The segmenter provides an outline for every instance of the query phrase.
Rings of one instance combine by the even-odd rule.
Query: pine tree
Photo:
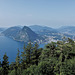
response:
[[[15,70],[15,75],[19,75],[18,74],[20,75],[21,73],[20,62],[21,61],[20,58],[20,52],[18,48],[18,52],[16,58]]]
[[[2,65],[3,71],[2,70],[3,75],[8,75],[9,66],[8,57],[6,54],[6,52],[3,57]]]
[[[31,42],[29,42],[26,48],[26,65],[29,66],[31,62],[30,63],[31,59],[31,56],[32,46]]]
[[[21,52],[21,58],[22,56],[21,61],[21,65],[22,69],[25,69],[26,67],[26,48],[24,43],[23,52]]]
[[[16,66],[19,67],[20,63],[21,59],[20,61],[20,52],[18,48],[18,51],[16,59]]]
[[[34,64],[38,65],[39,55],[39,48],[38,50],[39,45],[36,43],[35,43],[32,51],[31,58],[32,64]]]

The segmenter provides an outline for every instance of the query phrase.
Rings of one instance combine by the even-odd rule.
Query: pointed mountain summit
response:
[[[17,41],[20,41],[27,42],[31,40],[33,42],[34,41],[44,39],[29,28],[30,27],[25,26],[21,29],[20,27],[11,27],[6,30],[3,32],[1,33],[4,34],[6,36],[10,37]]]
[[[29,40],[33,41],[37,39],[40,39],[39,35],[32,31],[29,27],[25,26],[17,33],[17,34],[15,38],[16,40],[21,41],[28,42]]]

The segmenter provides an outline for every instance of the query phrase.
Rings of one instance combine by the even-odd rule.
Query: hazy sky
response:
[[[75,0],[0,0],[0,27],[4,26],[8,26],[23,25],[43,25],[47,26],[45,25],[52,27],[56,27],[65,26],[69,25],[68,26],[72,25],[75,26]]]

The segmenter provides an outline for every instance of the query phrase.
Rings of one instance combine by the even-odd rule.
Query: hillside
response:
[[[72,38],[74,38],[75,32],[75,27],[73,26],[62,27],[57,29],[54,29],[50,27],[45,26],[33,25],[28,27],[30,27],[30,28],[38,34],[43,36],[50,37],[47,39],[53,40],[51,39],[57,40],[61,40],[64,36]]]
[[[39,39],[41,39],[41,37],[30,29],[29,27],[25,26],[17,33],[17,34],[15,38],[15,39],[19,41],[23,41],[26,42],[30,40],[33,41]]]
[[[71,34],[75,35],[75,26],[64,26],[58,29],[58,31],[62,33],[70,34],[73,35]]]
[[[25,26],[21,29],[20,27],[14,26],[16,27],[11,27],[6,30],[2,32],[2,34],[8,37],[10,37],[17,41],[19,41],[28,42],[29,40],[33,41],[37,41],[42,40],[44,39],[29,28],[30,27]]]
[[[12,38],[16,36],[20,29],[21,31],[21,28],[20,27],[14,26],[16,27],[11,27],[2,32],[2,34],[6,35],[4,36],[12,37]]]
[[[0,32],[4,31],[5,30],[7,29],[5,28],[0,28]]]
[[[31,25],[33,26],[29,26],[30,28],[38,34],[43,35],[52,35],[52,33],[57,33],[57,30],[49,27],[36,25]]]

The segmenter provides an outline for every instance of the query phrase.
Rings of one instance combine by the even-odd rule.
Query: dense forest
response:
[[[68,38],[66,39],[65,37],[62,41],[52,42],[44,46],[46,47],[42,48],[39,48],[39,46],[37,43],[31,44],[33,43],[29,42],[28,45],[24,45],[23,50],[21,53],[19,49],[16,51],[18,51],[16,57],[15,62],[13,62],[9,64],[8,58],[9,60],[9,58],[6,53],[5,53],[3,57],[3,61],[0,61],[0,75],[75,75],[75,43],[72,39]]]

